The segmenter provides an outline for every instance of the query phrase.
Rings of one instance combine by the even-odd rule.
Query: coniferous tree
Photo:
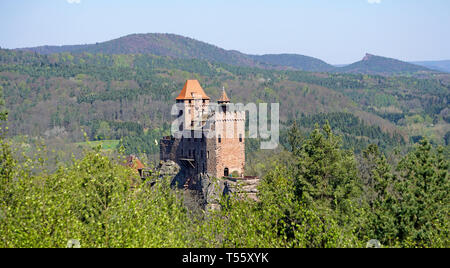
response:
[[[392,245],[397,237],[398,233],[395,216],[391,212],[391,208],[396,205],[397,200],[394,195],[393,190],[393,185],[397,178],[383,153],[379,151],[378,146],[371,144],[363,153],[363,157],[361,161],[361,174],[363,186],[363,200],[367,206],[368,212],[365,217],[367,221],[366,226],[363,230],[361,235],[366,239],[378,239],[384,245]]]
[[[327,122],[320,131],[318,125],[310,136],[303,144],[298,158],[297,168],[295,172],[295,185],[297,194],[305,203],[315,203],[324,208],[338,209],[350,206],[349,201],[357,195],[358,191],[358,179],[355,159],[353,153],[342,149],[341,138],[333,133],[330,126]]]
[[[450,185],[448,174],[449,165],[448,160],[444,157],[442,146],[435,151],[427,139],[422,139],[415,149],[415,150],[408,154],[398,165],[398,170],[402,178],[395,186],[395,190],[400,194],[398,204],[392,207],[393,212],[397,219],[398,233],[398,237],[404,246],[435,247],[441,246],[445,247],[449,247],[449,228],[450,196],[448,192]]]

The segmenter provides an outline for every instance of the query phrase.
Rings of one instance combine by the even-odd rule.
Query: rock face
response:
[[[258,192],[259,178],[255,177],[250,177],[252,178],[224,178],[224,183],[226,188],[226,192],[229,193],[233,193],[243,198],[247,197],[253,200],[258,201],[257,194]]]
[[[183,174],[181,174],[181,169],[178,164],[172,161],[160,161],[160,163],[156,170],[158,175],[158,179],[161,180],[166,179],[172,183],[170,184],[173,184],[176,178],[182,177]],[[157,180],[154,180],[150,183],[153,185],[156,181]]]
[[[175,161],[161,161],[158,170],[159,168],[160,177],[174,177],[180,172],[180,168],[179,165],[174,162]]]
[[[203,202],[202,207],[207,211],[216,210],[221,209],[220,203],[221,199],[226,193],[226,188],[224,183],[219,180],[210,178],[210,176],[206,174],[201,174],[200,179],[202,188],[201,189],[201,193],[203,198]]]
[[[158,168],[159,172],[159,178],[162,179],[166,178],[170,180],[172,186],[184,190],[191,195],[190,200],[196,200],[198,206],[204,210],[209,211],[221,209],[220,201],[225,195],[235,194],[239,197],[243,198],[247,197],[256,201],[258,201],[257,195],[258,191],[257,187],[259,183],[259,178],[255,177],[237,178],[232,178],[230,177],[217,179],[207,174],[202,173],[195,176],[188,176],[191,174],[185,174],[178,164],[171,160],[167,161],[161,161]]]

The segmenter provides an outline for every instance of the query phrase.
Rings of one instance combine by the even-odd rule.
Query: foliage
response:
[[[0,98],[0,234],[0,247],[65,247],[70,239],[79,240],[82,247],[361,247],[370,239],[377,239],[386,247],[449,247],[449,241],[448,148],[434,148],[426,138],[404,156],[385,157],[386,148],[401,144],[402,140],[396,133],[397,127],[435,122],[445,125],[449,85],[438,78],[389,77],[349,74],[322,74],[283,70],[267,70],[192,59],[175,59],[150,55],[112,55],[81,53],[68,53],[44,55],[19,51],[0,50],[0,81],[9,111],[8,115]],[[104,156],[100,146],[93,150],[89,148],[79,157],[69,162],[49,161],[44,155],[44,149],[36,145],[30,158],[21,146],[13,147],[3,134],[6,119],[10,120],[10,137],[20,135],[36,137],[45,136],[50,140],[81,142],[84,130],[92,140],[121,139],[120,147],[128,154],[158,153],[158,138],[167,134],[170,115],[167,107],[186,78],[201,77],[205,89],[215,92],[225,83],[233,85],[234,93],[231,97],[241,101],[280,101],[285,108],[281,115],[285,127],[293,125],[290,130],[282,129],[281,140],[290,153],[281,148],[263,163],[257,159],[252,160],[262,176],[258,203],[233,196],[222,199],[222,210],[195,215],[184,205],[182,193],[170,188],[170,182],[156,175],[142,182],[135,172],[122,165],[124,160]],[[246,144],[247,154],[258,155],[259,140],[250,140]],[[377,116],[366,112],[373,112],[397,124],[393,126]],[[448,142],[445,127],[442,136]],[[363,155],[356,155],[350,148]]]
[[[155,174],[143,182],[134,171],[122,165],[125,161],[121,157],[114,159],[100,154],[101,146],[85,151],[83,156],[69,164],[59,163],[56,172],[45,170],[47,160],[38,152],[34,157],[18,162],[13,158],[8,144],[2,139],[0,205],[0,247],[65,247],[69,241],[78,240],[83,247],[362,247],[370,239],[379,239],[384,247],[449,247],[448,222],[448,160],[443,156],[442,149],[434,150],[426,139],[402,159],[394,170],[374,144],[363,153],[364,158],[358,171],[355,156],[350,152],[342,149],[340,140],[326,123],[321,130],[317,127],[307,138],[298,138],[295,129],[291,131],[293,153],[288,164],[277,163],[262,179],[258,203],[232,194],[221,201],[222,210],[196,214],[185,206],[182,193],[170,187],[170,181]]]
[[[299,121],[302,113],[307,124],[309,114],[330,114],[321,118],[311,118],[314,122],[309,129],[316,123],[322,124],[326,118],[337,132],[348,134],[343,136],[344,146],[360,152],[371,143],[376,143],[384,150],[399,141],[398,130],[413,123],[407,118],[427,118],[445,129],[448,125],[446,114],[449,86],[441,76],[427,76],[420,78],[402,76],[390,77],[371,75],[326,73],[315,73],[287,70],[270,70],[188,58],[173,58],[144,54],[109,55],[71,52],[49,55],[1,49],[0,54],[0,86],[4,87],[5,97],[10,113],[10,136],[25,135],[55,137],[45,134],[60,129],[69,143],[81,142],[83,129],[90,134],[91,139],[104,138],[96,133],[101,122],[107,122],[112,131],[110,139],[118,139],[128,136],[142,136],[139,129],[127,124],[134,123],[145,129],[161,128],[164,122],[171,122],[170,105],[186,79],[198,78],[207,92],[213,98],[219,97],[221,86],[228,84],[233,101],[246,102],[280,102],[282,128],[295,120]],[[355,114],[361,122],[344,128],[341,123],[348,119],[354,124],[354,119],[343,114]],[[435,144],[440,144],[445,133],[436,132]],[[169,44],[173,40],[166,36],[155,41],[168,40]]]
[[[316,123],[321,126],[328,122],[329,122],[331,128],[335,131],[342,135],[343,143],[344,148],[351,149],[355,152],[359,153],[370,144],[376,144],[381,148],[385,149],[392,148],[399,145],[404,145],[405,143],[401,135],[398,133],[389,134],[382,131],[380,127],[366,124],[359,118],[353,114],[340,112],[336,112],[334,113],[320,113],[312,115],[302,115],[298,120],[297,125],[301,126],[303,130],[310,130],[314,128]]]

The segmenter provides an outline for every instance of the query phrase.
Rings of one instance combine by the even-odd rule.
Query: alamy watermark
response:
[[[211,103],[206,104],[201,100],[194,100],[190,103],[177,103],[172,106],[171,114],[177,118],[172,122],[171,131],[172,135],[176,138],[191,138],[200,139],[204,137],[208,139],[215,138],[240,138],[261,139],[261,149],[276,149],[279,144],[279,103],[261,103],[257,104],[253,103],[249,103],[245,105],[241,103],[229,103],[225,104]]]

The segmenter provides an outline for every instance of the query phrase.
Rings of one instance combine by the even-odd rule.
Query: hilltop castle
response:
[[[174,137],[174,135],[161,139],[160,144],[160,161],[173,161],[180,166],[186,177],[194,177],[203,174],[218,178],[227,177],[244,178],[245,154],[245,111],[237,110],[230,106],[230,101],[224,89],[221,97],[217,102],[216,110],[211,111],[210,97],[207,96],[197,80],[188,80],[176,100],[178,108],[179,132],[179,137]]]

